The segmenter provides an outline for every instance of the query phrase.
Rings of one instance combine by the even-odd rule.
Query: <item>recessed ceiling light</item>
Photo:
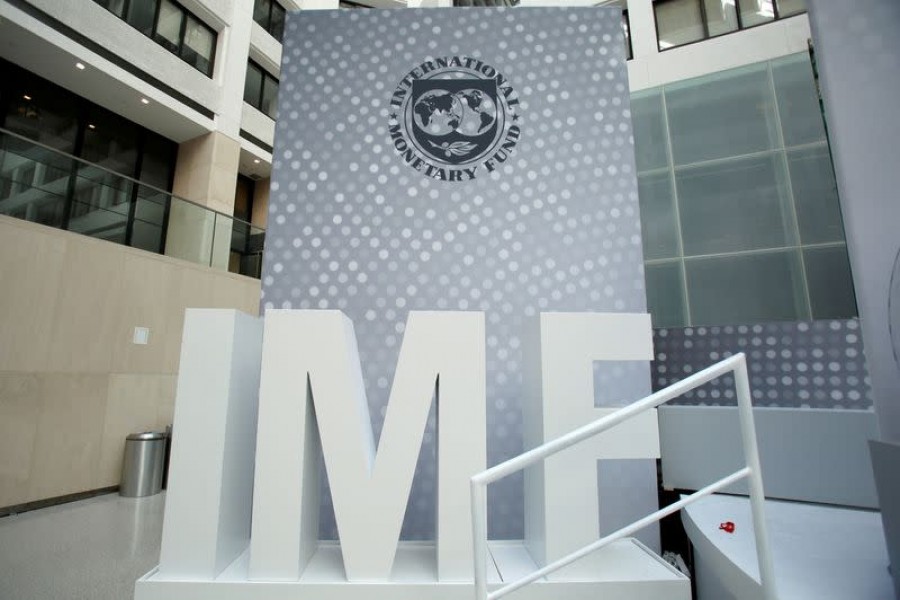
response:
[[[141,103],[145,105],[149,104],[150,101],[146,98],[141,98]]]
[[[88,124],[89,129],[93,130],[97,127],[93,124]]]
[[[84,70],[85,69],[85,65],[84,64],[80,62],[76,62],[75,67],[80,70]]]
[[[260,159],[254,159],[254,164],[258,164],[260,163]]]
[[[32,97],[29,95],[25,94],[24,96],[23,94],[23,99],[28,100],[28,101],[32,100]]]

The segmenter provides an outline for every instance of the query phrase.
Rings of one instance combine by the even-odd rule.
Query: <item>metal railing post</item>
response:
[[[764,600],[777,600],[773,562],[768,538],[764,505],[765,499],[752,406],[746,359],[742,354],[734,370],[735,384],[737,396],[745,463],[751,471],[748,481],[751,509],[755,538],[760,579]]]
[[[486,511],[486,485],[478,481],[471,481],[471,488],[472,515],[473,533],[474,575],[476,598],[483,599],[487,598],[487,534]]]

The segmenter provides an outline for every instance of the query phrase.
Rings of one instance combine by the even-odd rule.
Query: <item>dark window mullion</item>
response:
[[[779,0],[772,0],[773,12],[774,16],[773,20],[779,20],[780,18],[779,5]]]
[[[68,230],[71,218],[75,196],[78,175],[80,164],[78,160],[71,159],[71,164],[64,202],[61,229]],[[83,101],[80,98],[77,103],[76,136],[73,151],[73,156],[77,157],[81,157],[83,151],[85,132],[87,125],[87,117],[88,105]]]
[[[176,55],[183,59],[182,50],[183,52],[188,16],[185,11],[179,4],[178,7],[181,12],[181,22],[179,34],[178,39],[178,47]]]
[[[740,0],[735,0],[735,7],[738,29],[739,30],[743,30],[742,13],[741,5],[740,4]]]
[[[128,246],[132,246],[132,242],[138,197],[140,187],[138,183],[141,173],[146,142],[146,131],[142,128],[138,131],[137,150],[137,154],[133,174],[133,179],[136,180],[131,182],[131,190],[129,206],[126,224],[125,238],[124,245]]]
[[[269,8],[266,26],[265,27],[266,31],[272,36],[272,16],[274,9],[275,4],[275,0],[271,0],[269,4]]]
[[[159,43],[156,39],[159,21],[161,10],[162,0],[157,0],[156,4],[153,24],[150,37],[154,42]]]
[[[706,10],[705,2],[702,0],[696,0],[700,11],[700,15],[703,28],[704,35],[704,39],[709,39],[710,37],[708,18]]]

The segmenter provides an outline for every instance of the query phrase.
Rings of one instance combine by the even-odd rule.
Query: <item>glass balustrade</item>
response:
[[[246,222],[177,197],[165,191],[35,142],[0,128],[0,214],[25,220],[257,278],[260,274],[265,231]]]

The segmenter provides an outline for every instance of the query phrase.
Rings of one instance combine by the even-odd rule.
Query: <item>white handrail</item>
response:
[[[764,516],[764,495],[752,409],[750,388],[745,356],[740,352],[622,409],[473,476],[471,480],[471,490],[476,600],[496,600],[650,524],[678,511],[685,506],[745,478],[748,482],[763,600],[777,600],[774,577],[774,571]],[[487,554],[486,491],[487,485],[609,429],[640,413],[657,407],[728,372],[734,372],[737,399],[746,466],[673,504],[616,531],[520,579],[488,593],[486,576]]]

